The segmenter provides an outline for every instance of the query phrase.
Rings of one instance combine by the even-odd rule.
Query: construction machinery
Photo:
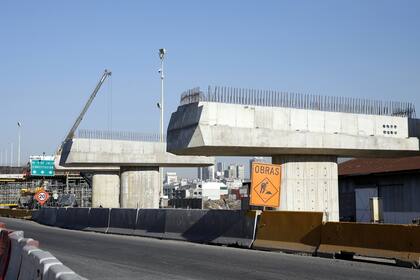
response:
[[[44,188],[40,186],[37,187],[32,187],[22,188],[20,191],[20,196],[18,202],[19,209],[20,208],[31,209],[35,208],[35,207],[37,203],[35,199],[34,198],[35,193]]]
[[[112,75],[112,72],[111,72],[106,69],[105,69],[103,74],[100,80],[92,93],[89,98],[87,102],[79,115],[71,128],[67,134],[67,135],[59,148],[58,152],[62,153],[61,152],[62,147],[65,143],[73,138],[75,133],[83,118],[93,101],[101,87],[104,82],[105,82],[106,78]]]

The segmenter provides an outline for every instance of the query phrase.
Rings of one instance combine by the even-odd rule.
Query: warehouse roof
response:
[[[393,158],[362,158],[350,160],[339,164],[338,168],[338,172],[339,176],[358,175],[363,175],[379,173],[406,171],[420,170],[420,155],[415,157]]]

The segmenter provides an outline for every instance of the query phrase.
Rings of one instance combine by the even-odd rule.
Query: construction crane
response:
[[[75,122],[69,131],[60,148],[58,154],[59,154],[61,150],[63,145],[68,141],[73,138],[75,133],[83,118],[90,106],[96,96],[102,85],[105,81],[108,76],[111,76],[112,72],[111,72],[106,69],[105,69],[103,74],[100,80],[92,93],[89,98],[83,109],[77,118]]]
[[[36,203],[34,199],[34,194],[41,189],[44,189],[45,186],[44,181],[45,177],[41,182],[41,183],[18,185],[12,189],[12,186],[6,185],[0,185],[0,206],[14,207],[18,206],[21,208],[27,208],[31,209],[35,207]],[[59,163],[64,145],[74,137],[75,133],[79,126],[85,115],[106,79],[113,73],[105,69],[100,79],[80,113],[76,119],[74,123],[56,152],[55,158],[56,164],[60,164]],[[61,200],[65,199],[69,199],[73,196],[73,204],[75,199],[73,194],[65,194],[68,196],[62,195]],[[61,203],[59,198],[58,202]]]

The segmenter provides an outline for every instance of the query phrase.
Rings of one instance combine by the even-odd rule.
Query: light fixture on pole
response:
[[[160,101],[157,105],[160,110],[160,142],[164,142],[164,58],[166,53],[166,49],[165,48],[161,48],[160,50],[159,48],[159,57],[161,62],[161,66],[158,72],[160,73],[161,85],[161,96]],[[161,197],[163,194],[163,172],[164,172],[163,168],[159,168],[160,178],[160,188],[159,192]]]
[[[18,151],[17,166],[20,167],[21,151],[21,122],[18,121],[17,123],[18,129]]]
[[[161,81],[161,97],[158,106],[159,107],[161,112],[160,121],[160,141],[163,142],[164,142],[164,62],[164,58],[166,53],[166,49],[165,48],[161,48],[160,50],[159,48],[159,57],[161,61],[161,67],[159,70]]]

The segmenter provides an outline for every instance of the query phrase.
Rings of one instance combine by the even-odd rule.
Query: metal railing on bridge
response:
[[[99,130],[79,129],[76,134],[75,138],[90,139],[94,139],[117,140],[133,141],[154,142],[160,142],[160,133],[145,133],[141,132],[121,131]],[[166,135],[162,138],[166,141]]]
[[[185,91],[181,96],[180,104],[183,105],[202,101],[248,105],[261,106],[281,107],[312,110],[361,114],[377,115],[396,116],[412,118],[416,116],[414,104],[409,102],[385,101],[346,97],[332,96],[325,96],[305,94],[282,92],[270,90],[264,90],[237,88],[218,86],[209,86],[207,92],[203,91],[198,87]]]

